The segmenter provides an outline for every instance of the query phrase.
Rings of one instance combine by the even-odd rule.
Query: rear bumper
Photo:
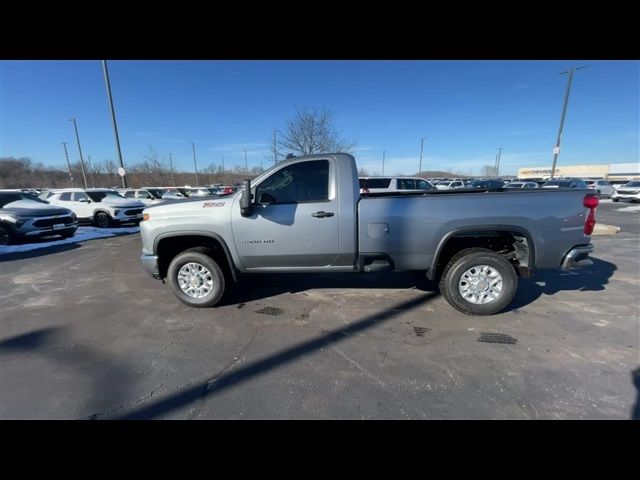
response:
[[[142,254],[141,257],[141,262],[143,267],[145,271],[155,279],[159,279],[158,258],[156,255],[152,255]]]
[[[592,244],[586,245],[573,247],[565,256],[561,265],[561,270],[566,270],[588,266],[593,264],[592,260],[588,258],[589,254],[592,253],[594,248]]]

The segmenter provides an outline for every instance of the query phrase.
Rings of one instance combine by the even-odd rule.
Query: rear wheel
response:
[[[217,262],[207,254],[208,250],[202,246],[184,251],[175,257],[170,263],[167,274],[169,285],[180,301],[189,306],[199,308],[204,308],[213,306],[219,302],[225,290],[225,280],[223,272]]]
[[[109,228],[111,225],[111,218],[107,213],[103,212],[97,212],[94,217],[94,221],[95,225],[99,228]]]
[[[0,224],[0,245],[10,245],[12,244],[14,240],[14,236],[12,231],[10,227],[4,224]]]
[[[517,278],[515,270],[511,264],[501,256],[490,250],[482,248],[470,248],[461,251],[450,259],[440,280],[440,292],[450,305],[463,313],[470,315],[491,315],[499,312],[509,305],[517,289]]]
[[[619,202],[619,198],[612,198],[612,201],[615,202]]]

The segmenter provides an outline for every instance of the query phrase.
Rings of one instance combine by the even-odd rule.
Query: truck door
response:
[[[304,160],[285,165],[252,187],[253,201],[251,216],[243,217],[236,202],[232,214],[233,235],[238,253],[242,262],[247,269],[259,269],[273,267],[318,267],[331,265],[339,254],[339,216],[337,190],[334,180],[336,167],[333,159]]]

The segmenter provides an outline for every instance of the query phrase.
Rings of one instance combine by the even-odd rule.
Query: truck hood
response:
[[[227,211],[231,208],[235,195],[229,195],[223,197],[201,198],[192,198],[171,200],[167,200],[155,205],[148,206],[144,211],[150,214],[152,220],[160,218],[177,217],[196,217],[205,216],[210,217],[217,212]]]
[[[9,213],[23,217],[35,217],[61,215],[70,215],[71,211],[66,208],[29,200],[19,200],[6,204],[2,209],[2,213]]]

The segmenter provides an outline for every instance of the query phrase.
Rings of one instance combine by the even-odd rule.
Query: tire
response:
[[[15,239],[12,229],[8,226],[4,224],[0,224],[0,245],[10,245],[14,243]]]
[[[99,228],[109,228],[112,224],[112,220],[110,216],[106,213],[104,212],[99,212],[94,215],[94,224]]]
[[[203,247],[197,247],[185,251],[177,255],[171,262],[168,269],[167,277],[170,287],[181,302],[191,307],[200,308],[204,308],[211,307],[217,304],[223,296],[225,289],[225,278],[222,270],[216,261],[208,254],[209,250]],[[200,285],[193,288],[200,289],[208,289],[204,284],[209,278],[211,280],[210,291],[201,297],[197,298],[186,293],[181,286],[181,282],[178,277],[182,269],[189,264],[199,266],[208,271],[208,275],[199,270],[196,276],[204,282]],[[202,290],[199,292],[190,292],[194,295],[203,294]],[[188,266],[186,270],[190,270]]]
[[[462,313],[469,315],[492,315],[501,311],[510,304],[517,289],[517,276],[514,267],[501,256],[490,250],[482,248],[469,248],[461,251],[452,257],[446,266],[439,283],[440,292],[450,305]],[[460,291],[463,275],[473,272],[475,266],[488,267],[489,276],[482,276],[479,288],[486,284],[484,279],[498,279],[498,275],[492,276],[495,272],[501,277],[502,283],[500,291],[487,291],[474,296],[484,300],[493,293],[495,298],[484,303],[475,303],[462,295]],[[468,283],[469,288],[476,288]],[[476,279],[473,275],[469,278]],[[472,300],[474,295],[470,293]]]
[[[76,232],[74,231],[72,232],[60,234],[61,237],[65,239],[70,238],[74,236]]]
[[[619,198],[612,198],[612,201],[615,202],[619,202]]]

